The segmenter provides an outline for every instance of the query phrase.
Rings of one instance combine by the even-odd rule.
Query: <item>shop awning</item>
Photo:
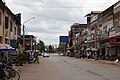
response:
[[[0,51],[8,51],[16,49],[11,46],[7,44],[6,44],[4,45],[1,47],[0,46]]]

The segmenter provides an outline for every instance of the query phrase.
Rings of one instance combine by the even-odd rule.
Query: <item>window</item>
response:
[[[104,25],[103,30],[106,30],[107,28],[107,26],[105,26]]]
[[[8,39],[5,38],[5,44],[8,44],[9,40],[8,42]]]
[[[12,20],[10,23],[10,30],[12,33]]]
[[[8,18],[9,17],[5,16],[5,28],[8,29]]]
[[[99,27],[102,27],[102,24],[100,24]]]
[[[16,26],[15,28],[15,36],[16,34]]]
[[[90,29],[92,30],[96,29],[94,28],[94,27]]]

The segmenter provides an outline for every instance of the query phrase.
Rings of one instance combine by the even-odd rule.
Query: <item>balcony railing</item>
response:
[[[8,37],[8,29],[5,29],[5,37]]]
[[[100,34],[99,37],[101,39],[106,39],[110,36],[107,34]]]

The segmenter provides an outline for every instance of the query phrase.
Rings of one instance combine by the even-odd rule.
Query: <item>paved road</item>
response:
[[[44,58],[40,57],[40,64],[34,63],[36,64],[30,64],[24,65],[24,68],[22,68],[20,74],[21,72],[21,80],[120,80],[120,66],[105,64],[99,62],[93,61],[87,61],[82,59],[78,59],[67,57],[60,56],[56,55],[52,55],[48,58]]]

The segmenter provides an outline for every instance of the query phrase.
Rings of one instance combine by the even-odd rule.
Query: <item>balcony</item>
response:
[[[99,37],[100,41],[101,40],[109,38],[108,34],[100,34]]]
[[[5,37],[8,38],[9,38],[8,33],[9,33],[7,28],[6,30],[5,28]]]

